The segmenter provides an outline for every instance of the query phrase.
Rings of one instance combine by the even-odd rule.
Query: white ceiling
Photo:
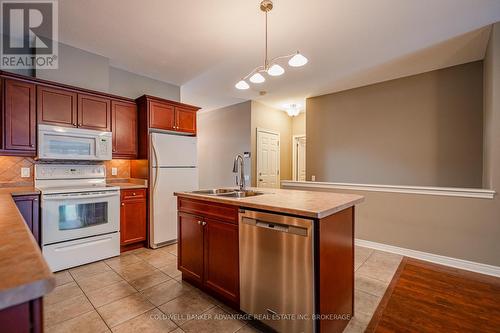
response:
[[[274,0],[275,6],[269,17],[270,57],[287,54],[298,49],[309,58],[309,64],[301,68],[284,67],[287,71],[283,76],[271,79],[254,89],[239,91],[234,88],[234,83],[263,61],[264,18],[258,7],[259,0],[147,0],[89,0],[83,1],[59,0],[59,37],[61,42],[110,58],[111,65],[181,86],[182,101],[211,109],[253,98],[277,107],[290,102],[303,103],[304,98],[481,59],[484,55],[489,29],[479,29],[500,20],[500,0]],[[268,91],[264,96],[259,96],[259,90]]]

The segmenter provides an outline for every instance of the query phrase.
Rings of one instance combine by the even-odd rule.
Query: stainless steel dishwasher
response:
[[[239,218],[240,291],[240,306],[242,310],[279,332],[315,332],[315,321],[311,319],[314,313],[314,293],[313,220],[255,211],[246,209],[240,211]]]

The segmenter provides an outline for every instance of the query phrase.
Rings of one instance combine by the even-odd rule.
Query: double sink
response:
[[[238,198],[242,198],[251,197],[264,194],[263,192],[259,192],[251,190],[246,190],[230,189],[224,188],[226,189],[217,189],[199,190],[193,191],[190,193],[205,195],[210,195],[223,197]]]

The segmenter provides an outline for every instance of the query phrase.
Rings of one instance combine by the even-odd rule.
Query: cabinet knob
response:
[[[134,192],[131,194],[134,196],[136,196],[136,193]]]
[[[207,224],[204,220],[204,222],[202,222],[202,225],[205,226]]]
[[[121,205],[124,206],[126,204],[122,202]]]
[[[197,222],[200,226],[202,223],[202,221],[197,221]]]

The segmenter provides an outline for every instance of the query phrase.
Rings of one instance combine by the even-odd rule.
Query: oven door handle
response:
[[[72,195],[67,196],[59,195],[46,195],[41,198],[44,200],[74,200],[81,199],[100,198],[117,196],[120,194],[117,192],[112,192],[110,193],[99,194],[89,195],[76,195],[72,196]]]

